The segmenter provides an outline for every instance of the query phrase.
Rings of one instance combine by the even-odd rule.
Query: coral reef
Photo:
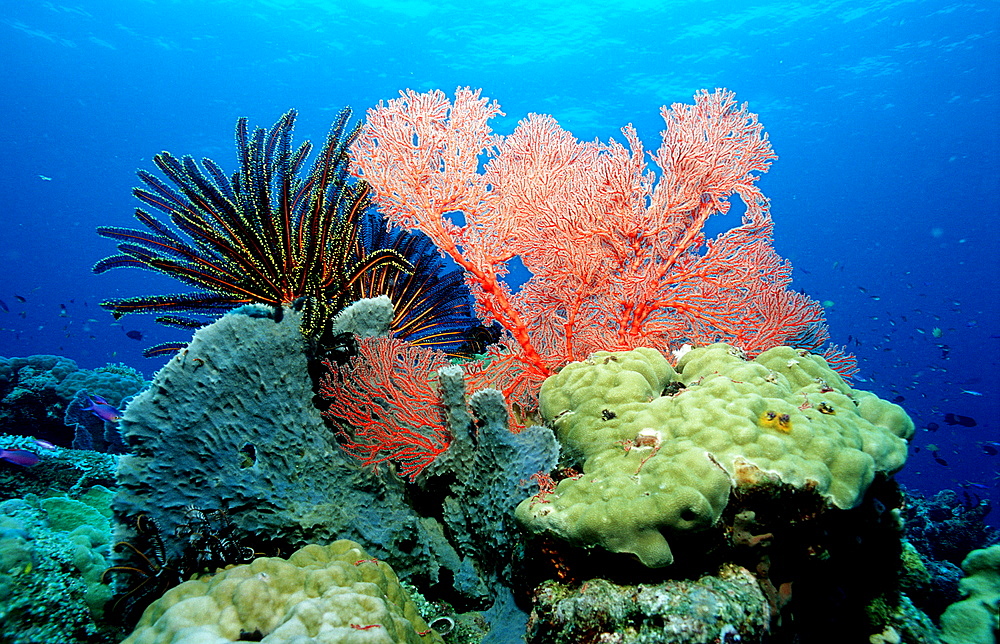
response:
[[[347,537],[361,543],[375,556],[388,561],[403,578],[415,579],[463,605],[487,605],[495,593],[489,587],[509,563],[505,556],[517,542],[511,512],[516,503],[534,491],[531,475],[554,465],[556,446],[550,430],[539,428],[515,436],[506,429],[507,410],[498,394],[476,394],[469,403],[476,416],[465,410],[460,431],[477,438],[462,442],[449,457],[455,472],[438,471],[421,501],[392,473],[374,474],[339,447],[314,406],[307,340],[297,330],[302,316],[288,309],[278,322],[265,307],[251,306],[236,310],[197,332],[187,349],[170,361],[156,376],[152,386],[129,405],[120,424],[131,453],[121,457],[118,475],[121,487],[114,504],[121,540],[134,544],[140,552],[152,549],[134,527],[137,516],[149,516],[164,543],[164,561],[176,567],[190,544],[183,533],[190,507],[203,511],[224,510],[234,527],[233,537],[290,548]],[[359,325],[374,333],[388,318],[378,300],[361,305],[382,314],[368,315],[346,314],[334,323],[338,331]],[[456,417],[466,404],[459,374],[452,403]],[[497,547],[490,553],[477,552],[475,544],[486,537]],[[130,560],[123,551],[122,565]],[[474,422],[482,425],[472,434]]]
[[[784,344],[816,351],[828,337],[820,303],[790,289],[791,266],[773,250],[773,223],[757,181],[776,157],[758,119],[726,89],[696,92],[693,105],[676,104],[660,109],[665,123],[659,149],[649,155],[660,169],[659,177],[647,167],[644,147],[632,125],[621,128],[626,143],[577,140],[550,116],[531,113],[509,136],[494,135],[488,121],[502,113],[498,104],[469,88],[459,88],[453,101],[439,90],[422,93],[410,90],[369,110],[363,130],[351,149],[355,173],[373,185],[377,204],[395,226],[422,231],[464,271],[475,300],[475,312],[486,325],[497,321],[509,334],[490,350],[493,360],[484,385],[501,389],[509,401],[530,408],[541,382],[564,365],[598,350],[625,350],[649,345],[663,351],[725,340],[753,354]],[[745,205],[742,223],[709,240],[703,231],[712,215],[727,213],[734,195]],[[529,270],[531,278],[514,292],[502,280],[515,256]],[[453,211],[462,211],[462,225],[452,222]],[[836,361],[850,370],[851,360]],[[490,157],[480,170],[480,158]]]
[[[343,366],[327,360],[328,373],[320,381],[319,394],[331,404],[324,414],[337,428],[341,445],[364,465],[377,469],[391,462],[397,473],[421,484],[420,509],[441,522],[443,531],[461,555],[461,571],[452,582],[458,594],[492,602],[495,582],[510,583],[515,528],[512,511],[516,504],[538,490],[536,477],[555,468],[559,449],[551,429],[534,425],[514,434],[509,427],[510,412],[500,391],[484,388],[467,397],[465,371],[459,364],[449,365],[445,354],[393,338],[361,339],[358,356]]]
[[[907,538],[929,561],[948,562],[959,565],[970,551],[1000,542],[1000,532],[991,528],[984,520],[991,510],[990,501],[973,497],[967,492],[960,494],[953,490],[941,490],[929,499],[909,491],[903,516],[905,520]]]
[[[35,355],[26,357],[0,358],[0,432],[19,435],[28,435],[68,447],[73,443],[75,428],[64,423],[67,410],[78,392],[85,391],[102,396],[113,405],[118,405],[126,398],[140,391],[146,385],[140,373],[113,365],[92,370],[80,369],[75,361],[63,357],[47,355]]]
[[[389,565],[371,557],[355,542],[339,539],[327,546],[307,545],[285,559],[266,557],[202,578],[185,582],[172,589],[147,608],[135,630],[122,644],[193,644],[210,641],[215,642],[258,641],[276,644],[288,642],[313,642],[317,644],[418,644],[444,641],[424,621]]]
[[[67,406],[63,421],[67,426],[75,429],[72,444],[73,449],[98,451],[117,454],[124,453],[124,445],[115,420],[106,420],[88,410],[94,403],[90,393],[86,390],[79,390]],[[129,395],[121,400],[118,405],[124,408],[133,396]]]
[[[513,555],[518,542],[513,510],[519,502],[538,491],[537,475],[554,469],[558,458],[559,449],[552,431],[540,426],[529,427],[515,434],[508,428],[508,410],[500,392],[492,389],[479,390],[466,398],[464,372],[459,365],[439,369],[439,385],[452,440],[447,450],[431,463],[423,475],[423,484],[444,493],[441,514],[445,528],[462,556],[464,566],[476,570],[485,584],[480,592],[492,601],[497,583],[510,584],[514,564]]]
[[[72,496],[49,496],[42,498],[30,493],[21,498],[11,498],[0,503],[0,641],[16,644],[65,644],[90,641],[116,641],[125,634],[102,619],[105,604],[112,595],[111,588],[101,580],[110,555],[111,489],[95,485],[87,488],[78,488]]]
[[[674,369],[660,353],[650,348],[625,352],[597,352],[584,362],[572,363],[543,384],[539,410],[553,425],[570,458],[582,465],[582,474],[562,479],[552,493],[521,502],[516,517],[533,533],[550,533],[577,545],[599,545],[611,552],[634,553],[647,567],[665,566],[674,560],[666,536],[707,529],[719,520],[732,491],[779,484],[816,493],[836,508],[856,507],[877,473],[891,474],[903,466],[913,423],[899,407],[865,392],[852,390],[820,357],[786,347],[771,348],[750,362],[726,344],[716,344],[686,352]]]
[[[39,455],[39,461],[27,471],[22,467],[0,462],[0,492],[5,498],[20,497],[32,494],[42,497],[57,494],[67,494],[74,495],[93,486],[115,487],[118,459],[115,455],[85,450],[77,450],[59,447],[52,449],[42,449],[31,437],[0,435],[0,448],[33,450]]]
[[[1000,542],[1000,532],[989,527],[984,519],[991,510],[990,502],[975,497],[966,492],[960,494],[952,490],[941,490],[929,499],[908,490],[903,514],[907,540],[919,554],[930,577],[929,582],[913,597],[919,597],[921,607],[933,618],[937,619],[947,607],[960,599],[959,584],[962,577],[961,563],[968,553]]]

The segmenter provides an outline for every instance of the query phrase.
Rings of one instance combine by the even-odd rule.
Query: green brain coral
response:
[[[819,357],[787,347],[774,348],[749,361],[725,343],[689,350],[674,369],[658,351],[646,347],[626,352],[597,352],[585,361],[570,364],[543,384],[539,410],[553,424],[567,453],[582,463],[582,476],[561,480],[553,492],[527,499],[518,506],[516,516],[531,532],[548,532],[577,545],[599,545],[613,552],[633,553],[648,567],[666,566],[674,560],[665,534],[709,528],[720,518],[732,488],[757,484],[775,478],[796,488],[813,488],[837,508],[851,508],[858,503],[877,472],[893,473],[902,467],[914,425],[902,409],[867,392],[853,390]]]
[[[410,644],[443,642],[418,614],[416,607],[388,565],[370,558],[355,541],[339,540],[328,546],[308,545],[293,553],[287,560],[269,557],[258,558],[249,564],[232,567],[207,578],[185,582],[168,591],[146,609],[135,630],[122,644],[195,644],[246,641],[327,644]]]

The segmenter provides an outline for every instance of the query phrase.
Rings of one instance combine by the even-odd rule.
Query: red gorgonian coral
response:
[[[487,121],[501,113],[499,106],[467,88],[458,90],[453,103],[440,90],[421,94],[410,90],[368,111],[367,121],[351,150],[356,174],[374,186],[376,203],[395,225],[421,230],[463,269],[475,297],[477,314],[487,323],[498,322],[511,334],[493,349],[489,369],[469,375],[474,387],[495,385],[513,402],[530,407],[542,380],[569,361],[582,359],[595,350],[624,350],[646,345],[667,351],[687,343],[698,346],[725,340],[752,355],[781,344],[816,350],[828,338],[820,304],[789,289],[791,266],[774,252],[768,202],[755,183],[775,157],[758,119],[727,90],[699,91],[693,105],[676,104],[660,109],[666,125],[659,150],[649,155],[660,170],[658,177],[647,165],[647,154],[631,124],[622,129],[625,142],[580,142],[549,116],[531,114],[506,138],[492,133]],[[709,216],[727,213],[734,193],[746,206],[741,223],[710,240],[702,233]],[[515,256],[520,258],[532,277],[514,294],[502,280]],[[480,155],[490,158],[481,170]]]
[[[413,481],[422,470],[449,446],[451,438],[444,421],[444,413],[436,383],[437,370],[450,363],[442,352],[413,344],[397,338],[367,338],[359,341],[359,355],[344,369],[327,361],[327,372],[320,381],[319,394],[333,403],[323,415],[336,427],[341,446],[365,465],[373,465],[376,472],[379,464],[390,461],[399,465],[399,473]]]

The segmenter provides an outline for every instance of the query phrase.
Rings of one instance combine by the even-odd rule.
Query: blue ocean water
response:
[[[0,355],[60,354],[91,368],[120,360],[150,375],[167,360],[141,358],[144,346],[185,337],[182,331],[158,328],[149,316],[128,316],[119,324],[96,304],[106,298],[178,291],[175,281],[134,270],[91,275],[91,265],[115,249],[93,231],[97,225],[132,226],[134,169],[152,169],[151,156],[162,150],[212,158],[229,170],[234,166],[232,126],[240,115],[266,126],[291,106],[300,110],[296,136],[320,141],[337,110],[349,104],[361,118],[365,109],[406,89],[425,90],[473,86],[500,102],[508,116],[495,120],[496,131],[507,134],[528,112],[549,113],[581,140],[619,138],[621,125],[635,123],[648,148],[656,148],[660,105],[688,101],[701,88],[727,87],[759,115],[780,158],[759,183],[771,202],[778,251],[796,266],[795,287],[826,303],[832,339],[857,354],[862,372],[854,384],[903,405],[919,427],[901,481],[925,494],[949,487],[1000,503],[996,441],[1000,440],[1000,258],[999,6],[996,2],[912,1],[770,2],[623,0],[619,2],[491,0],[443,3],[420,0],[181,0],[44,2],[8,0],[0,5],[0,113],[5,161],[1,177],[3,243],[0,247]],[[974,419],[976,425],[951,424],[959,415]]]

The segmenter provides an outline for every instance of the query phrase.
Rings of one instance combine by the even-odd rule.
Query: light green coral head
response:
[[[906,441],[913,433],[913,424],[900,407],[865,392],[854,391],[819,357],[787,347],[774,348],[749,361],[731,346],[716,344],[687,352],[675,368],[656,350],[644,348],[626,352],[597,352],[584,362],[572,363],[542,385],[540,411],[552,423],[566,452],[582,466],[582,477],[562,480],[548,497],[525,500],[517,509],[517,517],[530,531],[552,533],[576,545],[597,545],[613,552],[632,553],[650,567],[667,565],[674,560],[667,541],[670,534],[702,530],[718,522],[733,487],[748,487],[775,480],[795,488],[814,489],[836,508],[850,508],[858,503],[877,472],[892,473],[902,467],[906,457]]]

